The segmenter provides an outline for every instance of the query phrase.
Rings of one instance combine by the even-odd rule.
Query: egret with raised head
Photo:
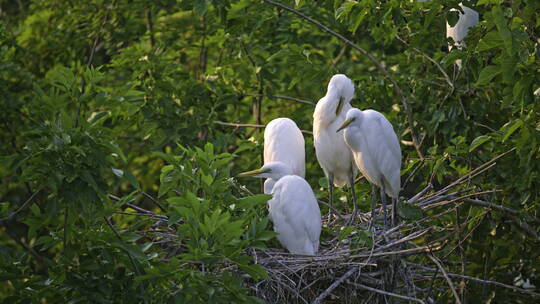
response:
[[[309,184],[300,176],[294,175],[290,167],[282,162],[271,162],[265,164],[259,169],[242,173],[237,177],[244,177],[249,176],[272,179],[275,183],[271,191],[273,198],[268,201],[269,212],[278,241],[290,252],[297,254],[314,255],[317,253],[319,245],[319,239],[321,231],[321,213],[314,194]]]
[[[345,121],[336,131],[344,130],[343,136],[346,143],[351,150],[353,155],[355,164],[363,175],[372,185],[372,213],[371,224],[373,223],[376,193],[375,186],[380,188],[380,192],[384,217],[384,227],[387,228],[387,220],[386,201],[385,194],[392,198],[392,221],[393,225],[397,225],[397,215],[396,213],[397,201],[401,185],[400,177],[401,159],[401,150],[397,136],[390,122],[380,113],[374,110],[366,110],[362,111],[353,107],[347,112]]]
[[[358,209],[354,189],[354,181],[357,171],[354,165],[351,151],[345,142],[343,136],[336,136],[336,132],[338,128],[345,120],[345,116],[347,112],[351,107],[350,102],[354,94],[354,84],[348,77],[342,74],[336,74],[331,79],[328,86],[326,95],[319,100],[315,108],[313,125],[314,143],[317,159],[328,181],[329,189],[329,203],[330,207],[329,216],[329,221],[332,215],[333,193],[334,186],[341,187],[348,183],[351,189],[354,205],[353,219],[356,215]]]

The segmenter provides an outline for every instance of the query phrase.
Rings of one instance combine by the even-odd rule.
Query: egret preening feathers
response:
[[[357,207],[356,198],[354,192],[354,181],[357,171],[353,163],[353,159],[351,151],[345,143],[343,136],[336,136],[336,132],[339,126],[344,122],[347,111],[351,108],[350,102],[354,94],[354,84],[348,77],[342,74],[338,74],[333,76],[329,82],[326,95],[318,101],[315,109],[313,127],[315,149],[317,158],[328,180],[330,192],[330,216],[332,213],[333,191],[333,186],[341,187],[348,183],[350,185],[354,203],[354,211],[353,215],[356,215]]]
[[[300,130],[297,126],[295,122],[288,118],[277,118],[268,123],[264,132],[264,164],[279,161],[289,166],[293,174],[303,178],[305,175],[305,145],[304,138]],[[273,179],[267,179],[264,184],[264,194],[270,194],[275,182]]]
[[[355,163],[359,170],[372,185],[372,219],[373,221],[375,202],[375,185],[381,189],[381,198],[383,206],[384,218],[384,226],[387,227],[386,206],[385,193],[392,198],[393,204],[393,212],[392,217],[394,226],[397,220],[396,215],[396,204],[401,185],[400,179],[401,157],[401,151],[398,139],[390,122],[380,113],[374,110],[366,110],[362,111],[353,107],[346,113],[346,119],[337,131],[344,129],[343,138],[352,151]]]
[[[271,162],[265,164],[259,169],[239,174],[238,177],[251,176],[272,179],[275,183],[271,192],[273,198],[268,201],[269,213],[273,223],[274,231],[278,233],[277,238],[283,246],[292,253],[310,255],[315,255],[318,251],[321,228],[321,217],[320,210],[313,192],[309,184],[300,176],[294,175],[290,167],[282,162]]]

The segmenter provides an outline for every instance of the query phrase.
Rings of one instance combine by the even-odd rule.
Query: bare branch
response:
[[[292,97],[288,96],[278,95],[264,95],[251,93],[249,94],[243,94],[246,96],[258,97],[263,96],[269,98],[273,98],[287,100],[293,101],[297,102],[314,106],[316,105],[316,103],[309,101]]]
[[[522,293],[534,296],[540,298],[540,293],[538,293],[528,290],[499,282],[495,281],[479,279],[479,278],[463,275],[451,273],[447,273],[448,276],[451,277],[459,278],[480,283],[489,285],[493,285],[513,290],[513,291]],[[408,265],[425,270],[425,271],[434,272],[437,270],[432,268],[421,265],[409,262],[407,262]]]
[[[456,291],[454,286],[450,278],[444,268],[438,260],[430,253],[428,256],[437,266],[447,281],[450,288],[455,298],[457,304],[461,304],[461,302],[459,296]]]
[[[411,46],[404,40],[401,37],[397,36],[395,37],[401,42],[415,51],[432,63],[440,70],[449,86],[450,86],[452,90],[454,89],[454,85],[449,76],[442,67],[441,65],[434,60],[429,56],[420,50],[416,48]]]
[[[346,282],[349,284],[355,287],[363,289],[377,293],[385,295],[402,299],[419,303],[425,303],[425,302],[419,299],[410,297],[386,291],[371,287],[362,284],[351,282]]]
[[[331,284],[328,288],[315,299],[311,304],[319,304],[336,288],[344,281],[353,274],[360,269],[357,267],[353,267],[343,275],[337,280]]]
[[[220,125],[224,126],[239,127],[258,128],[264,128],[267,126],[260,124],[249,124],[231,123],[219,121],[214,121],[214,123]],[[313,132],[305,130],[301,130],[302,133],[310,135],[313,135]]]
[[[42,189],[39,189],[33,193],[22,205],[21,207],[17,209],[17,210],[6,217],[1,219],[0,220],[0,225],[1,225],[5,222],[12,219],[18,215],[19,213],[23,211],[30,206],[32,202],[35,197]]]

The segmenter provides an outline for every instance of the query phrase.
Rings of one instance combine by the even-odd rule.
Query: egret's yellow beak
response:
[[[346,119],[343,123],[336,131],[336,133],[347,127],[348,127],[348,125],[354,121],[354,117],[353,119]]]
[[[261,174],[270,172],[271,170],[267,168],[263,169],[262,168],[260,169],[253,170],[251,171],[243,172],[237,175],[236,177],[251,177],[256,176]]]
[[[336,114],[336,116],[340,114],[341,110],[343,107],[344,101],[343,103],[344,98],[342,97],[341,96],[337,106],[335,114]]]

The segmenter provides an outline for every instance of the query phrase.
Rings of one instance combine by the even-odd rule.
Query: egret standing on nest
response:
[[[315,109],[313,127],[315,151],[318,161],[324,172],[328,182],[330,192],[329,197],[330,210],[329,213],[329,221],[333,213],[332,205],[333,201],[333,190],[334,186],[341,187],[348,183],[350,184],[354,205],[354,210],[352,220],[356,215],[358,209],[354,189],[354,181],[357,171],[353,163],[353,157],[351,152],[344,140],[343,136],[336,136],[336,132],[339,126],[344,122],[346,113],[351,107],[350,102],[354,94],[354,84],[348,77],[342,74],[336,74],[331,79],[329,83],[326,95],[318,101]]]
[[[397,219],[396,210],[397,200],[401,185],[400,177],[401,159],[401,151],[398,139],[390,122],[380,113],[374,110],[366,110],[362,111],[353,107],[346,113],[346,119],[337,131],[344,129],[344,136],[345,141],[352,151],[355,163],[359,170],[372,185],[372,215],[371,222],[373,223],[375,204],[375,186],[381,188],[380,192],[384,217],[384,227],[387,228],[387,217],[385,193],[392,198],[392,225],[397,225]]]
[[[305,144],[303,135],[295,122],[287,118],[277,118],[268,123],[264,132],[264,164],[277,161],[283,162],[291,168],[292,174],[297,175],[303,178],[305,175]],[[275,182],[273,179],[266,179],[264,186],[264,194],[270,194]]]
[[[319,239],[321,231],[321,213],[314,194],[309,184],[301,177],[293,174],[291,168],[282,162],[271,162],[265,164],[259,169],[242,173],[237,176],[239,177],[252,176],[262,178],[267,178],[272,179],[275,183],[271,192],[273,198],[268,201],[269,209],[269,213],[273,223],[274,231],[278,233],[277,238],[283,246],[292,253],[298,254],[313,255],[317,253],[319,245]]]

